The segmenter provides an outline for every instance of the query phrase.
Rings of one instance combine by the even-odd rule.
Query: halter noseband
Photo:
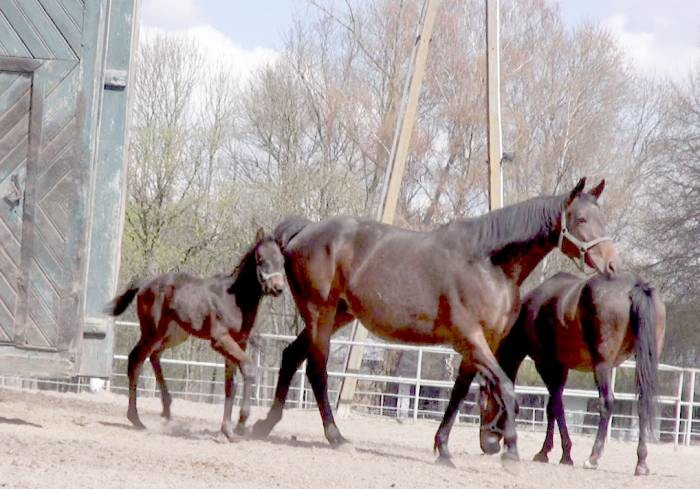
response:
[[[260,278],[264,281],[266,281],[276,276],[284,277],[282,272],[275,272],[267,273],[261,270],[259,273],[260,273]]]
[[[582,272],[585,270],[585,256],[588,250],[605,241],[612,241],[612,238],[605,236],[588,241],[581,241],[569,231],[566,225],[566,211],[562,211],[561,218],[561,229],[558,242],[558,248],[567,256],[563,249],[564,240],[566,240],[576,247],[579,251],[578,259],[571,257],[570,258]]]

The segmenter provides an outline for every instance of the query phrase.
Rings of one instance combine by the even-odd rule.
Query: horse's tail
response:
[[[132,280],[129,284],[124,292],[116,297],[105,307],[104,312],[109,315],[114,316],[120,316],[127,308],[141,288],[141,282],[137,280]]]
[[[640,412],[646,412],[646,416],[642,417],[645,426],[639,426],[639,430],[645,430],[649,433],[653,432],[653,420],[656,408],[655,399],[657,388],[657,373],[658,361],[656,331],[656,309],[654,299],[654,290],[648,283],[638,280],[630,292],[631,306],[631,323],[635,338],[636,372],[636,385]]]
[[[311,222],[309,219],[298,216],[291,216],[282,221],[273,231],[272,236],[282,251],[284,251],[288,243]]]

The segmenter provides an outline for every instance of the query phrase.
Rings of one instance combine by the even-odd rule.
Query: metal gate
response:
[[[106,251],[115,248],[118,257],[118,231],[100,228],[112,217],[118,230],[123,204],[124,156],[127,70],[134,27],[135,0],[0,0],[0,373],[48,376],[72,375],[78,371],[82,350],[91,243],[94,230],[117,239]],[[117,266],[115,262],[93,279],[108,282],[113,289]],[[110,181],[96,179],[116,156],[119,169]],[[104,106],[105,90],[120,91],[118,101]],[[109,70],[110,51],[118,52],[117,70]],[[117,137],[101,124],[104,119],[117,125]],[[117,184],[118,188],[104,197],[100,188]]]

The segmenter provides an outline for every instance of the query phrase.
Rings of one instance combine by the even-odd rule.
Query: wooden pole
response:
[[[384,184],[378,212],[378,220],[389,224],[393,223],[400,193],[401,185],[417,110],[419,96],[426,64],[429,46],[439,0],[426,0],[419,25],[404,92],[401,109],[398,114],[393,143],[384,179]],[[355,394],[357,378],[344,377],[339,391],[337,407],[339,416],[348,413]],[[364,347],[350,345],[344,371],[348,373],[356,373],[360,370]],[[357,342],[364,342],[368,336],[368,331],[356,320],[353,325],[351,340]]]
[[[503,207],[502,143],[500,100],[500,89],[499,18],[499,0],[486,0],[487,60],[487,92],[488,126],[489,170],[489,205],[491,211]]]

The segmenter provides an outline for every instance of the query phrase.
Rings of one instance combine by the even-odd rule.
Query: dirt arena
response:
[[[559,487],[568,489],[615,488],[697,488],[700,477],[700,447],[674,449],[671,445],[650,445],[649,462],[654,475],[644,478],[633,477],[636,444],[611,441],[607,447],[598,471],[590,471],[580,468],[594,441],[589,437],[575,437],[573,454],[577,468],[564,467],[554,463],[544,465],[526,461],[519,464],[517,473],[509,473],[502,468],[499,458],[480,454],[476,428],[456,427],[450,442],[457,468],[437,466],[431,448],[436,422],[399,422],[359,416],[338,420],[341,431],[353,441],[353,449],[333,450],[326,444],[317,412],[289,410],[268,441],[243,440],[229,444],[218,432],[222,406],[198,404],[179,400],[173,402],[174,420],[166,425],[158,415],[160,406],[157,399],[140,399],[142,419],[150,427],[146,432],[133,431],[125,418],[126,398],[106,393],[92,395],[41,393],[0,389],[0,488],[24,489],[195,488],[235,487],[241,488],[408,488],[412,487],[531,488]],[[527,460],[538,450],[544,433],[520,430],[520,455]],[[253,420],[264,414],[262,410],[253,412]],[[557,447],[553,453],[557,461],[560,454]]]

